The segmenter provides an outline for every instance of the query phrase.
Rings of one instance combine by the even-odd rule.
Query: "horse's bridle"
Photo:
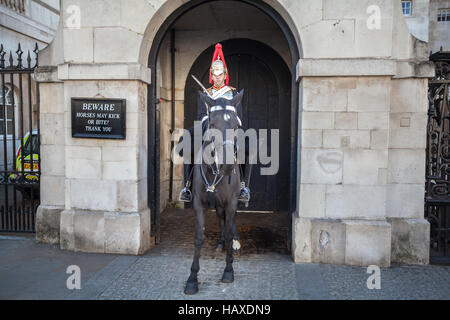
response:
[[[215,163],[216,168],[215,170],[211,164],[205,164],[210,167],[214,176],[213,182],[209,183],[206,177],[203,167],[203,154],[204,148],[208,141],[203,141],[201,149],[201,154],[200,169],[202,180],[206,188],[206,192],[216,192],[216,186],[222,182],[224,175],[220,173],[218,165],[217,154],[214,146],[215,159]],[[227,107],[219,106],[212,106],[210,109],[206,104],[207,110],[207,130],[211,129],[210,128],[210,112],[225,110],[232,111],[236,113],[236,110],[234,106],[225,106]],[[228,145],[232,145],[234,148],[234,164],[236,164],[236,154],[237,150],[235,142],[230,140],[225,140],[222,145],[222,147]],[[214,143],[214,140],[208,143]]]

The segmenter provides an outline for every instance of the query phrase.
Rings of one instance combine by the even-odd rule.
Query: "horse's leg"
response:
[[[236,226],[235,219],[234,217],[232,226],[233,230],[233,234],[232,247],[234,253],[240,253],[241,245],[239,240],[239,236],[237,232],[237,228]]]
[[[187,294],[196,294],[198,291],[198,282],[197,275],[200,269],[199,263],[200,253],[201,248],[204,240],[205,215],[208,207],[203,207],[199,200],[194,199],[194,205],[196,217],[196,228],[194,244],[195,244],[193,262],[191,266],[191,272],[189,277],[187,281],[184,293]]]
[[[237,203],[234,207],[232,204],[228,204],[225,210],[225,228],[224,232],[226,249],[226,266],[222,278],[222,282],[229,283],[234,282],[234,273],[232,265],[233,261],[232,241],[233,239],[233,224],[235,216],[235,208],[237,207]]]
[[[221,231],[221,235],[219,240],[216,246],[216,251],[222,251],[224,247],[224,231],[225,225],[224,218],[225,220],[224,210],[223,208],[218,206],[216,209],[216,214],[218,218],[220,225]]]

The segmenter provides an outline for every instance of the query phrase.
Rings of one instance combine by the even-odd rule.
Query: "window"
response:
[[[450,21],[450,9],[438,9],[437,19],[438,23],[440,21]]]
[[[2,139],[4,132],[4,121],[6,118],[6,134],[10,136],[13,134],[13,128],[14,112],[15,104],[18,102],[14,98],[14,93],[10,86],[5,85],[5,96],[6,98],[4,102],[3,95],[3,90],[0,85],[0,139]],[[6,107],[6,111],[5,109],[4,105]]]
[[[406,16],[411,16],[412,14],[412,1],[402,1],[402,7],[403,15]]]
[[[26,158],[31,152],[31,144],[33,147],[33,154],[39,154],[39,139],[36,133],[33,133],[31,139],[28,138],[28,139],[24,147],[23,153],[23,157]],[[32,140],[31,142],[30,144],[30,140]]]

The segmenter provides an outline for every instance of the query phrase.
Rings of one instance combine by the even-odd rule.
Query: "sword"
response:
[[[212,99],[213,99],[201,82],[193,75],[191,75],[192,77],[199,85],[208,96],[209,97]],[[204,102],[206,107],[206,111],[209,118],[209,107],[207,103],[205,102]],[[208,123],[208,128],[209,126],[209,121]]]
[[[212,98],[205,87],[203,85],[194,75],[191,75],[191,76],[199,85],[207,95],[211,98]]]

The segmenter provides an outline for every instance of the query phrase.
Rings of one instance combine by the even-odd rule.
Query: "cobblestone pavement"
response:
[[[161,243],[153,249],[123,270],[116,280],[95,298],[102,299],[208,299],[216,300],[229,299],[297,299],[295,276],[295,265],[288,253],[287,246],[288,218],[281,214],[237,213],[237,227],[242,247],[241,254],[234,255],[235,281],[231,284],[225,284],[220,281],[225,265],[225,252],[216,252],[215,247],[220,236],[220,227],[214,212],[208,212],[206,219],[205,241],[201,252],[199,277],[199,294],[187,297],[183,292],[185,284],[190,272],[194,248],[195,220],[193,210],[170,209],[161,215]],[[70,298],[79,298],[84,296],[80,293]]]
[[[295,266],[285,257],[276,256],[257,261],[253,259],[239,260],[234,264],[235,274],[235,281],[231,284],[225,284],[220,282],[224,266],[224,259],[206,259],[201,262],[201,269],[199,273],[199,294],[187,297],[183,292],[185,283],[189,274],[190,264],[190,259],[184,257],[170,256],[148,256],[138,260],[127,268],[122,274],[96,298],[103,299],[210,299],[214,300],[239,299],[297,299],[297,294],[295,280]]]
[[[418,266],[404,265],[381,269],[381,290],[369,290],[366,285],[369,275],[366,268],[316,264],[295,264],[287,253],[286,243],[287,225],[282,215],[270,214],[238,214],[239,232],[242,243],[242,253],[234,256],[235,281],[231,285],[220,282],[225,263],[225,253],[216,251],[215,246],[219,232],[217,222],[213,214],[208,216],[206,228],[206,238],[200,261],[199,284],[199,294],[187,297],[183,292],[185,283],[189,274],[193,251],[193,212],[173,209],[161,217],[161,243],[143,256],[110,255],[81,253],[62,251],[56,246],[37,244],[31,239],[20,241],[11,237],[0,237],[0,299],[171,299],[175,300],[206,299],[216,300],[269,299],[450,299],[450,266]],[[66,268],[72,264],[80,265],[82,275],[81,290],[68,290],[65,285],[67,277]]]
[[[318,264],[296,264],[296,278],[298,286],[299,299],[367,300],[411,300],[450,299],[450,267],[429,265],[425,266],[413,265],[403,265],[391,266],[391,268],[381,268],[380,276],[381,282],[381,288],[369,290],[367,287],[367,279],[371,274],[367,274],[367,268],[359,267]]]

